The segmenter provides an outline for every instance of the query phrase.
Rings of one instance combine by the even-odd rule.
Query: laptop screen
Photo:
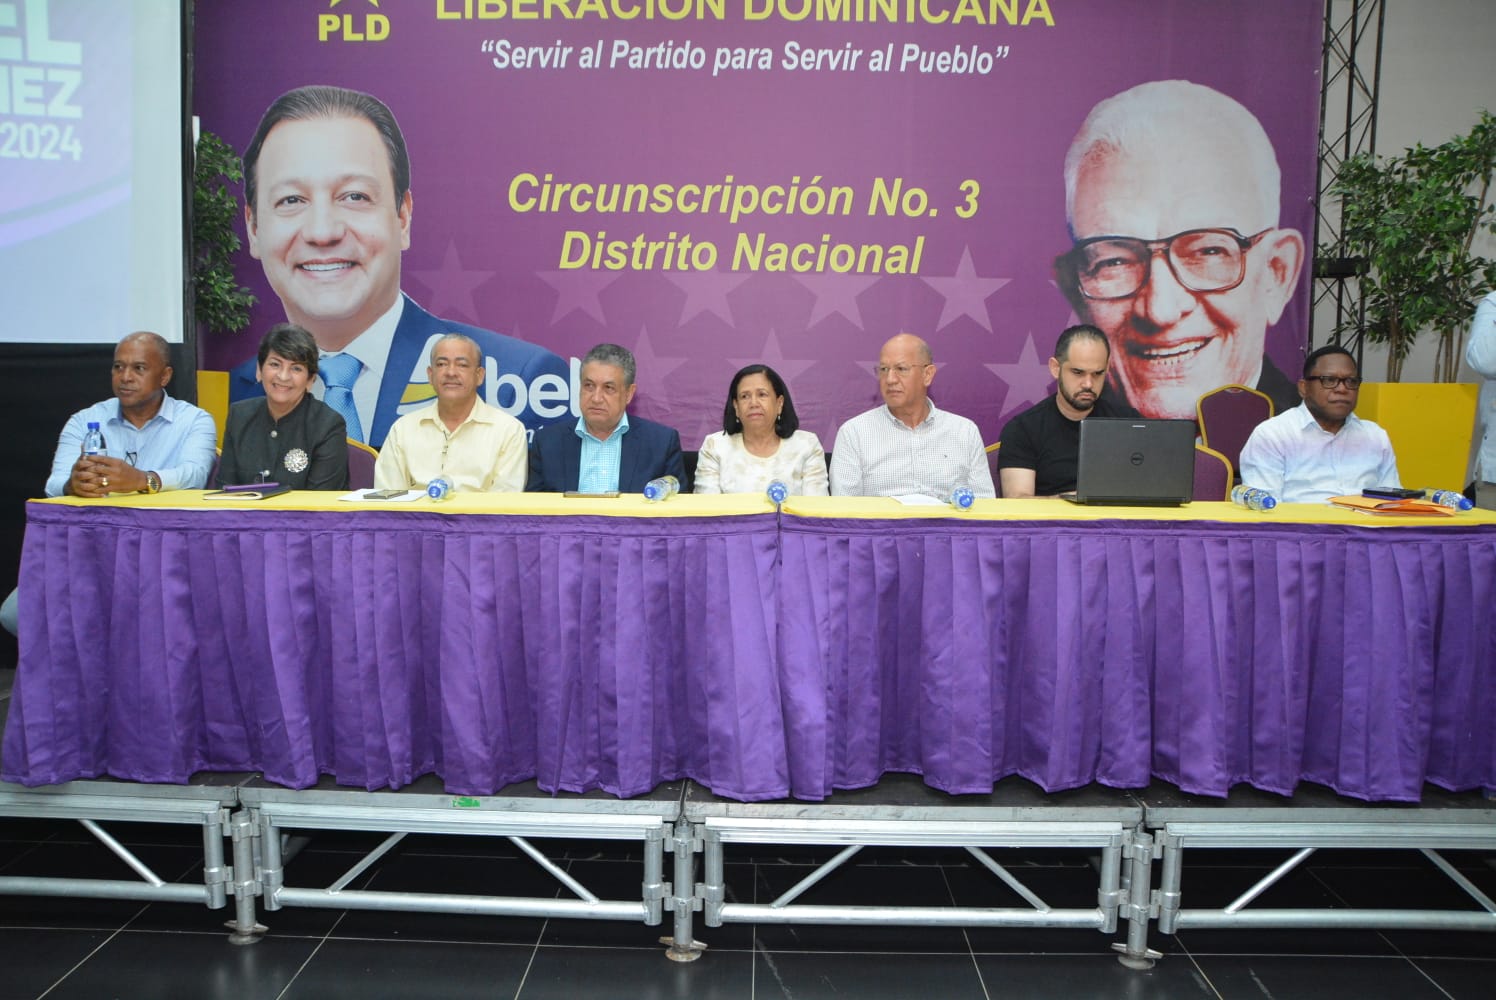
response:
[[[1193,494],[1195,426],[1194,421],[1090,417],[1081,421],[1076,501],[1089,504],[1176,505],[1189,502]]]

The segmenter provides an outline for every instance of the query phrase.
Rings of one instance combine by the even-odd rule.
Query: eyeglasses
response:
[[[1327,375],[1311,375],[1304,378],[1306,382],[1318,382],[1326,391],[1342,385],[1351,390],[1357,390],[1364,380],[1359,377],[1339,377]]]
[[[1086,299],[1112,300],[1130,297],[1142,289],[1149,279],[1151,259],[1155,254],[1163,253],[1174,277],[1183,287],[1195,292],[1226,291],[1239,285],[1245,277],[1245,254],[1269,232],[1271,228],[1246,237],[1233,229],[1196,229],[1155,240],[1116,236],[1100,236],[1080,241],[1070,252],[1057,259],[1057,265],[1070,275]]]
[[[880,379],[884,379],[892,372],[900,379],[908,378],[913,372],[931,366],[928,364],[910,365],[901,364],[892,366],[878,365],[873,370],[875,375]]]

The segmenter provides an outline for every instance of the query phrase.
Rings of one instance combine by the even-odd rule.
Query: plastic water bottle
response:
[[[975,497],[974,493],[970,488],[962,486],[955,489],[951,492],[948,503],[957,510],[969,510],[974,503]]]
[[[1266,511],[1275,508],[1278,502],[1272,494],[1265,490],[1244,485],[1236,485],[1231,492],[1231,499],[1233,503],[1246,508],[1259,511]]]
[[[445,478],[437,477],[429,482],[426,489],[427,496],[434,502],[441,502],[449,499],[452,494],[451,484]]]
[[[1474,503],[1461,492],[1452,490],[1434,490],[1429,498],[1433,503],[1460,511],[1467,511],[1473,509]]]
[[[81,456],[96,456],[105,454],[106,449],[99,422],[88,422],[87,429],[81,448]]]
[[[769,499],[777,505],[782,504],[788,496],[788,488],[782,481],[774,480],[766,487],[766,493]]]
[[[663,501],[679,492],[679,483],[675,476],[667,475],[649,481],[643,488],[643,495],[646,501],[655,502]]]

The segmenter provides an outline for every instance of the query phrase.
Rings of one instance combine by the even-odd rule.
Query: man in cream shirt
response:
[[[399,418],[392,426],[376,463],[375,486],[381,489],[424,489],[433,478],[445,478],[454,492],[520,492],[524,488],[527,465],[527,441],[522,423],[477,398],[485,374],[480,347],[465,335],[455,334],[438,339],[432,350],[428,378],[437,395],[436,403]]]

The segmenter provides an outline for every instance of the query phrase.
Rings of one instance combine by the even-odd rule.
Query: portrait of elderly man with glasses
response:
[[[1334,496],[1350,495],[1372,486],[1400,487],[1396,458],[1387,433],[1375,423],[1360,419],[1353,413],[1362,381],[1354,358],[1344,347],[1329,345],[1313,351],[1304,362],[1303,377],[1296,386],[1303,403],[1256,426],[1240,455],[1242,483],[1267,490],[1280,500],[1290,502],[1321,503]]]
[[[1114,382],[1131,405],[1148,417],[1193,418],[1198,396],[1228,383],[1253,386],[1272,398],[1279,412],[1299,403],[1294,385],[1264,354],[1267,327],[1278,321],[1297,286],[1306,250],[1299,232],[1279,227],[1280,171],[1271,142],[1258,120],[1240,103],[1208,87],[1174,79],[1144,83],[1094,106],[1069,147],[1064,168],[1066,212],[1074,247],[1056,261],[1059,283],[1081,319],[1103,330],[1112,346]]]

